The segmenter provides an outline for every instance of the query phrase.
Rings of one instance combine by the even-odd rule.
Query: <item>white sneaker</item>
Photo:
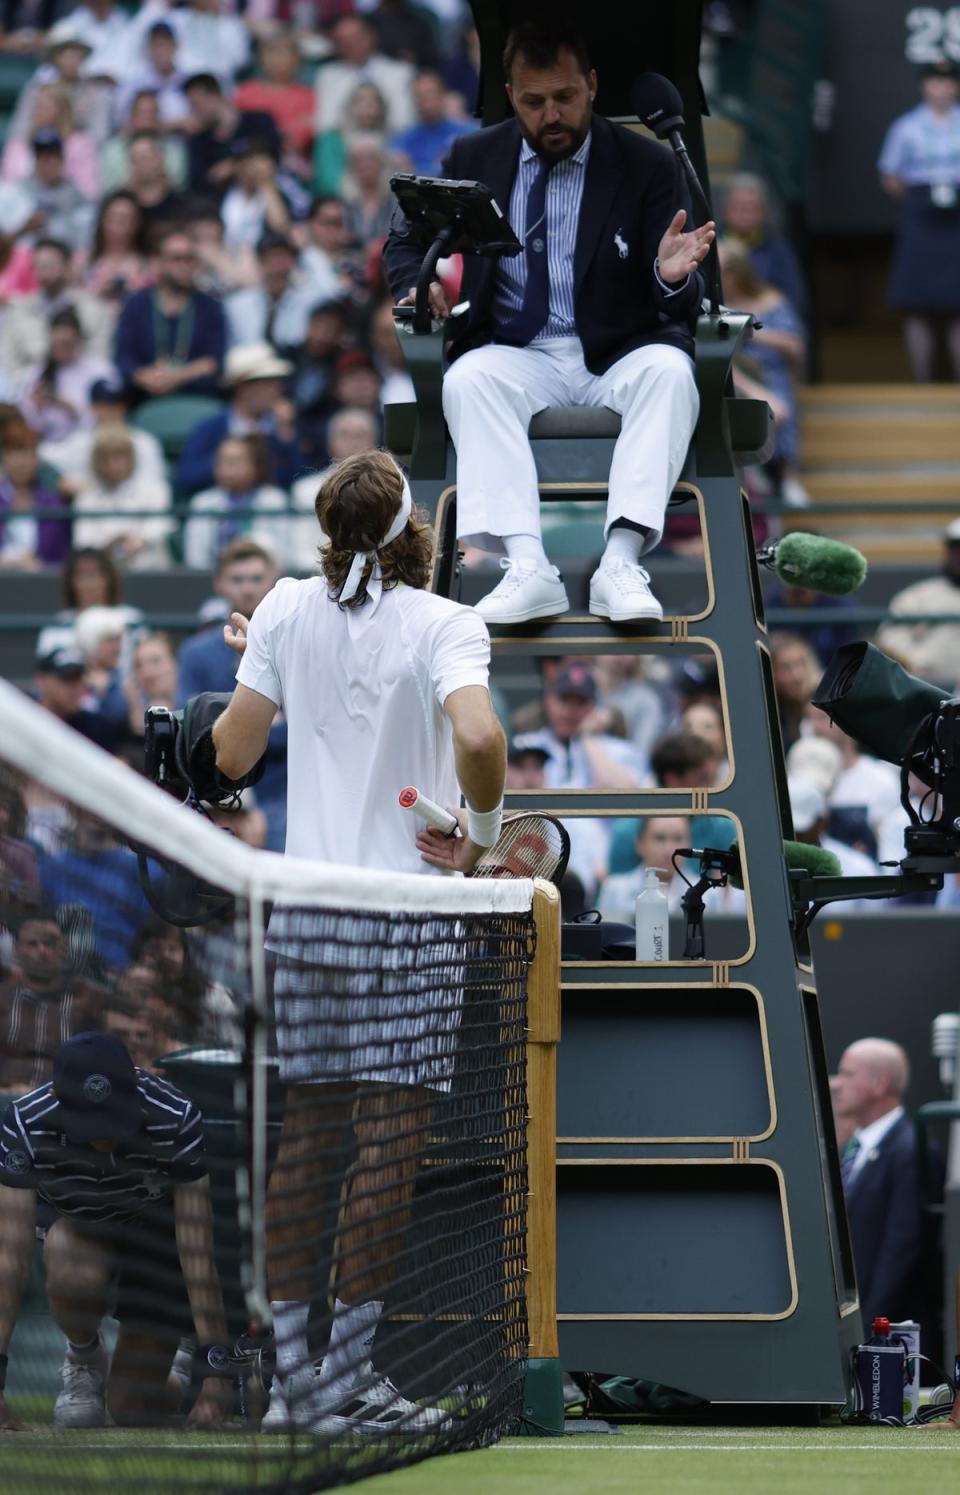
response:
[[[504,557],[500,563],[505,572],[504,577],[494,589],[476,604],[476,609],[487,623],[511,625],[536,619],[554,617],[569,610],[569,602],[563,582],[556,567],[543,568],[524,562],[513,562]]]
[[[780,488],[780,494],[783,504],[787,507],[797,509],[809,508],[812,502],[809,492],[798,478],[791,476],[783,479]]]
[[[62,1388],[55,1402],[53,1419],[55,1428],[95,1428],[106,1426],[105,1385],[108,1369],[108,1358],[106,1348],[101,1337],[92,1362],[78,1363],[70,1358],[69,1349],[61,1369]]]
[[[324,1395],[317,1377],[315,1367],[311,1364],[296,1371],[284,1380],[274,1373],[267,1409],[261,1422],[261,1431],[268,1433],[289,1431],[294,1429],[316,1431],[321,1431],[324,1417],[333,1400],[328,1394]]]
[[[368,1361],[358,1370],[356,1383],[345,1401],[341,1399],[332,1415],[328,1414],[324,1421],[324,1431],[349,1432],[375,1437],[397,1434],[438,1433],[447,1431],[454,1424],[451,1414],[435,1406],[422,1406],[405,1398],[387,1377],[378,1375]]]
[[[591,579],[589,609],[590,615],[606,617],[615,622],[646,620],[660,621],[663,617],[662,605],[651,592],[649,575],[642,566],[617,558],[603,560]]]

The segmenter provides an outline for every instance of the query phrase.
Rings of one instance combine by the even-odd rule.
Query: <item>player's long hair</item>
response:
[[[388,546],[378,550],[378,544],[397,514],[402,496],[403,475],[393,456],[378,448],[343,459],[323,482],[314,504],[317,518],[330,544],[319,548],[320,565],[332,595],[339,596],[356,552],[377,551],[385,589],[401,583],[420,589],[428,587],[432,573],[434,553],[433,533],[425,511],[414,508],[402,534]],[[343,606],[356,607],[367,601],[366,582],[372,568],[367,567],[357,593]]]

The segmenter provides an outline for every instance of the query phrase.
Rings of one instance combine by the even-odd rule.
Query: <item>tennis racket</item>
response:
[[[494,845],[488,848],[469,875],[473,877],[506,877],[543,878],[558,885],[567,867],[570,850],[570,838],[564,825],[556,818],[535,812],[517,812],[504,817],[501,833]],[[428,824],[449,837],[459,833],[458,822],[451,813],[412,787],[406,787],[398,795],[401,807],[415,812]]]

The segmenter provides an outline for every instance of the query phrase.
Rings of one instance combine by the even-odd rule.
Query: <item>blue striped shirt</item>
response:
[[[574,256],[591,136],[589,132],[578,151],[554,165],[547,180],[546,197],[546,230],[549,283],[549,315],[544,327],[532,341],[576,335],[574,309]],[[498,323],[518,314],[522,305],[526,279],[526,252],[510,257],[501,257],[498,268],[495,310]],[[518,238],[524,240],[528,197],[540,165],[540,158],[524,138],[510,200],[508,218]]]
[[[168,1194],[179,1183],[202,1178],[207,1173],[201,1112],[185,1094],[167,1081],[138,1069],[135,1073],[144,1122],[139,1134],[119,1142],[111,1155],[87,1146],[71,1145],[65,1137],[57,1098],[50,1082],[8,1104],[0,1125],[0,1183],[8,1187],[35,1189],[40,1200],[53,1206],[59,1214],[91,1221],[130,1220],[154,1201]]]

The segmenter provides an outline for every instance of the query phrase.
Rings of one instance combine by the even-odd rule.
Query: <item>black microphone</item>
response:
[[[639,76],[634,83],[631,96],[632,107],[640,121],[662,141],[684,127],[683,103],[679,92],[671,80],[657,73],[649,72]]]
[[[636,79],[631,94],[632,106],[639,120],[661,140],[668,140],[679,160],[688,180],[694,201],[698,203],[706,221],[712,217],[711,208],[690,157],[681,132],[685,123],[682,97],[673,82],[663,75],[648,71]],[[705,267],[711,314],[718,314],[720,309],[719,282],[719,265],[715,240],[710,246]]]

